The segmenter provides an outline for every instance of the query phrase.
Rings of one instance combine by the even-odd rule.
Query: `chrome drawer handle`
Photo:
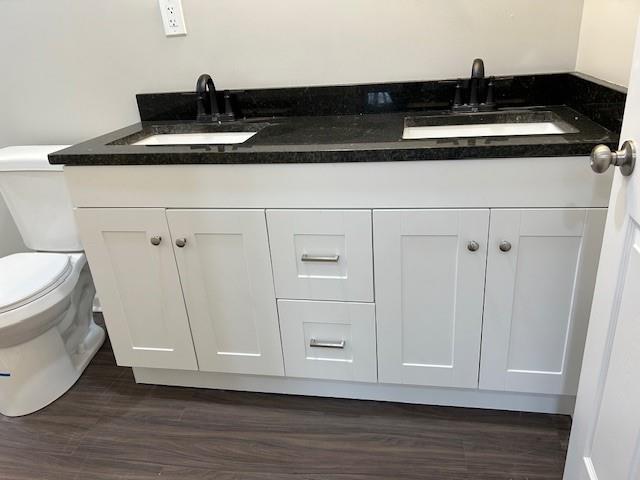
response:
[[[334,263],[338,262],[340,257],[339,255],[327,256],[317,256],[304,254],[300,257],[302,262],[325,262]]]
[[[332,348],[339,349],[345,349],[346,340],[335,341],[329,340],[319,340],[311,337],[310,342],[310,347]]]

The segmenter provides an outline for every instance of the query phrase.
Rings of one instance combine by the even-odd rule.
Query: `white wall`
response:
[[[136,122],[138,118],[134,95],[139,92],[191,90],[199,73],[211,72],[220,88],[238,88],[441,79],[468,75],[473,57],[485,57],[487,73],[496,75],[571,71],[575,62],[583,0],[183,0],[189,36],[182,38],[165,38],[156,0],[2,0],[0,99],[0,144],[73,143]]]
[[[628,86],[636,30],[640,13],[640,0],[584,0],[583,15],[580,34],[579,48],[577,53],[576,70],[619,85]]]

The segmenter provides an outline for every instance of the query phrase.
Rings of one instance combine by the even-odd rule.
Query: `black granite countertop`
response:
[[[224,164],[265,163],[296,163],[397,161],[564,156],[588,155],[594,146],[601,143],[617,148],[618,135],[567,106],[558,105],[547,107],[511,108],[500,111],[511,112],[516,122],[526,122],[529,115],[542,112],[549,112],[573,132],[548,135],[454,138],[442,139],[402,140],[405,118],[413,118],[421,124],[429,124],[429,117],[446,114],[438,111],[421,112],[399,112],[353,115],[332,115],[255,118],[220,124],[183,121],[150,121],[139,123],[73,146],[49,156],[50,163],[79,166],[92,165]],[[150,135],[167,133],[217,132],[218,131],[257,131],[258,133],[244,143],[235,145],[153,146],[131,144]],[[482,114],[453,114],[445,113],[457,122],[475,123]]]

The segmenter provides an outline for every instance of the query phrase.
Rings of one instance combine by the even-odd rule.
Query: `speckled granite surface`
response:
[[[49,157],[51,163],[71,165],[133,165],[278,163],[398,161],[588,155],[594,145],[601,143],[617,148],[619,128],[623,113],[625,94],[571,74],[560,74],[509,78],[497,80],[496,95],[501,110],[517,112],[514,118],[526,119],[532,112],[550,111],[575,131],[559,135],[513,136],[416,140],[401,140],[406,117],[419,117],[428,125],[430,116],[442,114],[451,102],[453,83],[445,82],[261,90],[234,92],[235,110],[247,117],[236,122],[220,124],[195,122],[195,94],[186,93],[138,95],[142,122],[57,152]],[[240,145],[154,146],[130,145],[151,134],[258,130],[251,139]],[[471,118],[465,114],[456,114],[457,121]],[[548,105],[530,108],[523,105]]]

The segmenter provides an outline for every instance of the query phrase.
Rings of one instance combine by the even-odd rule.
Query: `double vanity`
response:
[[[582,84],[586,99],[602,94],[623,103],[624,95],[570,74],[495,81],[497,112],[446,113],[439,102],[447,102],[457,85],[445,83],[232,92],[225,101],[239,110],[231,122],[193,122],[198,97],[193,94],[152,94],[137,97],[143,122],[50,155],[50,162],[63,164],[76,216],[118,365],[132,366],[137,382],[146,383],[548,412],[571,413],[576,392],[610,190],[611,174],[595,175],[589,167],[588,154],[597,143],[617,147],[616,126],[607,123],[612,111],[593,114],[594,107],[523,99],[518,87],[535,93],[535,82],[557,82],[561,91],[578,91],[566,82]]]

